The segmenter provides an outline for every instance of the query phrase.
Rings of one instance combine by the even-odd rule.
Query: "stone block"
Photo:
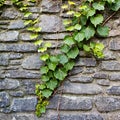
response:
[[[107,89],[107,93],[110,95],[120,95],[120,86],[112,86],[111,88]]]
[[[117,38],[115,38],[110,41],[109,49],[112,50],[120,50],[120,41],[119,37]]]
[[[112,73],[111,75],[110,73],[109,79],[112,81],[120,81],[120,73]]]

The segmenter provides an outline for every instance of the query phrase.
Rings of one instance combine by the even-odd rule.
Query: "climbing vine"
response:
[[[91,38],[98,37],[107,37],[109,33],[109,29],[108,27],[104,25],[106,21],[104,18],[103,13],[106,9],[106,8],[113,11],[118,11],[120,7],[120,0],[83,0],[80,4],[76,4],[75,2],[68,0],[68,3],[64,4],[61,6],[64,13],[65,12],[69,17],[69,18],[64,20],[63,23],[65,25],[66,31],[70,31],[70,35],[66,35],[64,39],[63,43],[60,48],[60,53],[55,55],[51,54],[50,48],[52,44],[48,42],[44,43],[43,40],[39,40],[39,32],[43,29],[34,25],[39,22],[39,19],[36,19],[32,20],[28,17],[33,14],[28,9],[30,1],[31,2],[36,2],[36,0],[11,0],[16,7],[24,14],[24,18],[28,18],[24,20],[24,24],[26,25],[26,29],[31,32],[31,39],[37,39],[35,43],[36,46],[38,46],[38,52],[40,52],[41,53],[40,60],[44,61],[44,65],[40,68],[41,78],[42,83],[36,85],[36,94],[38,97],[38,103],[36,107],[36,115],[39,116],[46,111],[46,107],[49,103],[49,98],[53,95],[54,91],[55,90],[59,87],[61,82],[65,79],[71,69],[74,67],[77,56],[79,56],[79,51],[82,50],[98,58],[103,58],[104,56],[103,52],[104,46],[102,43],[97,42],[93,41],[92,43]],[[0,6],[1,8],[4,4],[5,0],[1,0],[0,2]]]

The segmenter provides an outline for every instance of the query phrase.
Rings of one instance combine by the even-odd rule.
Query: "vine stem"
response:
[[[104,22],[102,24],[103,27],[114,15],[118,12],[116,11],[114,12],[113,13],[113,14],[106,18]]]

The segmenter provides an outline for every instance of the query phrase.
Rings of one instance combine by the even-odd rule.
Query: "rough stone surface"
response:
[[[41,4],[41,11],[44,12],[51,12],[49,13],[53,12],[51,13],[59,12],[61,8],[60,7],[61,2],[59,1],[47,0],[43,0]]]
[[[0,108],[3,107],[9,106],[10,104],[10,98],[8,94],[9,93],[4,92],[0,92]]]
[[[1,65],[5,66],[9,64],[9,55],[7,54],[0,53],[0,65]]]
[[[43,63],[41,60],[40,62],[39,55],[32,55],[27,57],[23,60],[22,66],[23,68],[28,69],[40,69],[40,68]]]
[[[31,39],[30,36],[32,34],[28,33],[22,33],[19,35],[19,39],[25,41],[30,41],[35,39]]]
[[[112,86],[111,88],[107,89],[107,93],[111,95],[120,95],[120,86]]]
[[[120,39],[118,38],[114,39],[110,42],[109,48],[112,50],[120,50]]]
[[[13,99],[13,101],[11,105],[11,110],[15,112],[19,112],[30,111],[34,111],[35,109],[36,103],[37,105],[37,101],[36,97],[28,97],[30,98],[25,98]]]
[[[101,68],[104,70],[115,71],[119,71],[120,69],[120,62],[116,61],[102,61]]]
[[[102,93],[102,91],[103,91],[101,87],[97,85],[87,84],[76,83],[72,83],[66,82],[64,86],[64,91],[62,92],[76,94],[81,94],[79,95],[83,94],[82,95],[88,94],[89,95],[93,95]]]
[[[120,81],[120,73],[113,73],[112,75],[111,73],[109,79],[113,81]]]
[[[96,60],[93,58],[81,58],[77,61],[76,66],[96,66]]]
[[[40,21],[41,21],[39,25],[41,28],[42,26],[42,32],[60,32],[64,31],[64,26],[63,28],[62,19],[61,21],[60,17],[53,15],[48,15],[50,16],[45,15],[41,15],[40,17]]]
[[[91,76],[87,76],[83,75],[85,76],[82,75],[80,76],[72,76],[68,78],[71,82],[79,82],[88,83],[93,81],[93,78]]]
[[[10,53],[9,58],[10,59],[19,59],[23,57],[23,54],[19,53]]]
[[[118,110],[120,110],[120,99],[119,98],[107,97],[99,97],[98,99],[97,97],[95,103],[98,110],[98,111],[103,112],[110,112]]]
[[[74,67],[69,73],[69,75],[75,75],[79,73],[83,72],[83,68],[81,67]]]
[[[111,85],[110,84],[110,81],[106,79],[98,79],[97,82],[98,85],[107,86]]]
[[[104,73],[98,72],[100,73],[95,73],[93,76],[93,78],[102,79],[107,79],[108,77],[109,76],[105,73]]]
[[[14,97],[23,97],[24,96],[24,92],[22,91],[14,91],[16,92],[12,91],[8,93],[10,94],[10,95]]]
[[[18,41],[18,37],[19,33],[18,31],[7,31],[9,32],[0,33],[0,41],[9,41],[7,42],[12,41]]]

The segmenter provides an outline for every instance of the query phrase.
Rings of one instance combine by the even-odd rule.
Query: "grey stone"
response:
[[[6,76],[9,78],[32,78],[30,79],[35,78],[40,78],[40,73],[35,71],[31,71],[21,70],[10,70],[6,71]]]
[[[12,120],[11,115],[0,113],[0,120],[11,120],[11,118]]]
[[[8,89],[6,90],[14,89],[18,88],[20,85],[19,81],[18,80],[14,80],[6,78],[5,80],[0,81],[0,90],[1,90]]]
[[[9,64],[9,55],[4,53],[0,53],[0,65],[5,66]]]
[[[25,20],[33,20],[38,19],[39,15],[38,13],[33,13],[28,17],[24,17]]]
[[[23,54],[19,53],[10,53],[9,58],[10,59],[19,59],[23,57]]]
[[[120,95],[120,86],[112,86],[111,88],[107,89],[107,93],[110,95]]]
[[[6,20],[0,20],[0,25],[7,25],[11,22],[10,21]]]
[[[34,111],[35,109],[36,103],[37,105],[37,98],[35,97],[27,97],[29,98],[25,97],[27,98],[21,98],[13,99],[11,106],[11,110],[15,112],[19,112],[30,111]]]
[[[2,18],[7,19],[15,19],[21,16],[21,14],[14,8],[8,8],[4,10],[1,16]]]
[[[92,95],[99,94],[103,92],[102,88],[100,86],[91,84],[87,84],[75,83],[66,82],[65,81],[64,88],[63,92],[66,93],[77,94],[84,95],[88,94],[86,95]],[[58,88],[61,89],[62,89],[62,87]]]
[[[96,98],[96,99],[95,103],[98,111],[101,112],[110,112],[118,110],[120,110],[120,99],[119,98],[107,97],[100,97]]]
[[[40,12],[40,8],[38,7],[29,7],[28,10],[33,13],[39,13]]]
[[[23,20],[14,20],[16,21],[12,21],[8,27],[8,29],[20,29],[25,27]]]
[[[68,78],[71,82],[78,82],[89,83],[93,81],[93,78],[91,76],[83,75],[80,75],[76,76],[72,76]]]
[[[8,94],[9,93],[4,92],[0,92],[0,107],[3,108],[1,107],[6,107],[10,105],[10,98]]]
[[[40,69],[41,65],[42,67],[43,62],[40,60],[39,55],[32,55],[27,57],[23,60],[22,65],[22,67],[26,69]]]
[[[113,81],[120,81],[120,73],[112,73],[111,75],[110,73],[109,79]]]
[[[82,110],[86,111],[87,110],[91,110],[92,108],[92,100],[89,98],[75,97],[71,96],[73,97],[69,96],[65,96],[65,94],[62,98],[61,96],[61,103],[63,104],[61,104],[59,109],[62,110]],[[54,96],[50,101],[50,105],[47,107],[53,109],[57,109],[58,105],[58,102],[60,98],[60,96]]]
[[[96,66],[96,60],[93,58],[80,58],[76,63],[75,67],[76,66],[92,66],[90,67],[94,66],[92,67]]]
[[[1,44],[0,49],[0,51],[5,51],[18,52],[36,52],[37,51],[37,47],[32,43],[26,43],[22,44]]]
[[[49,13],[53,12],[51,13],[59,12],[61,8],[61,1],[45,0],[43,0],[41,4],[41,11],[44,12],[51,12]]]
[[[91,74],[95,73],[95,69],[93,68],[88,68],[86,67],[83,72],[85,74]]]
[[[10,95],[14,97],[20,97],[24,96],[24,92],[22,91],[13,91],[9,92]]]
[[[56,34],[47,34],[43,35],[43,38],[47,40],[53,40],[60,39],[64,39],[65,36],[70,34],[66,33],[58,33]]]
[[[26,95],[27,94],[28,95],[35,94],[35,87],[36,81],[28,80],[23,80],[22,83],[23,89]]]
[[[120,69],[120,62],[116,61],[102,61],[101,67],[103,71],[104,70],[115,71],[119,71]]]
[[[42,32],[60,32],[65,31],[65,29],[62,22],[61,18],[55,15],[41,15],[40,17],[40,21],[41,21],[39,25],[38,26],[42,27]]]
[[[106,79],[98,79],[97,82],[98,85],[107,86],[111,85],[110,84],[110,81]]]
[[[2,70],[1,68],[0,73],[0,78],[5,78],[5,70]]]
[[[74,67],[69,73],[69,75],[75,75],[80,73],[83,72],[83,67]]]
[[[119,37],[117,38],[113,38],[115,39],[111,40],[109,47],[111,50],[120,50],[120,41]]]
[[[119,29],[117,30],[110,30],[109,35],[109,37],[113,37],[118,36],[120,35],[120,30]]]
[[[93,77],[93,78],[102,79],[107,79],[108,78],[108,74],[102,72],[98,72],[94,74]]]
[[[7,31],[9,32],[0,33],[0,41],[9,41],[7,42],[12,41],[10,42],[14,41],[18,41],[18,37],[19,33],[18,31]]]
[[[75,115],[67,114],[69,115],[60,115],[60,120],[104,120],[104,119],[101,115],[97,114],[81,114],[77,115],[79,114]],[[52,118],[49,120],[57,120],[57,115],[55,116],[53,115],[49,118]]]
[[[21,65],[22,64],[22,60],[11,60],[9,63],[9,65]]]

